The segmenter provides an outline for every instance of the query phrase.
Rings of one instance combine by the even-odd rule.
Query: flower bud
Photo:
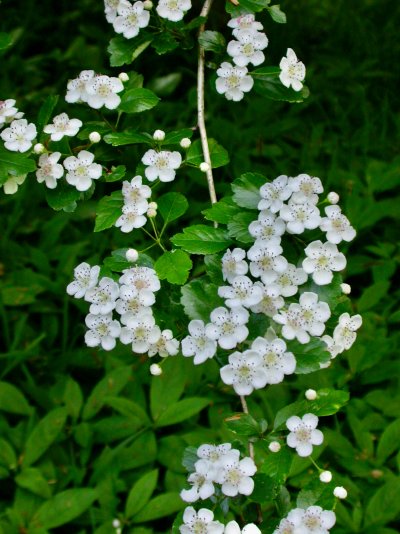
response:
[[[332,473],[329,471],[322,471],[319,476],[320,481],[324,483],[329,483],[332,479]]]
[[[312,389],[308,389],[305,393],[305,395],[306,399],[311,401],[316,399],[317,397],[317,393],[316,391]]]
[[[118,77],[120,80],[120,81],[124,83],[128,81],[129,79],[129,77],[127,73],[123,72],[121,73],[120,73]]]
[[[347,295],[351,293],[351,287],[350,285],[346,283],[341,283],[343,284],[340,284],[341,289],[343,294]]]
[[[150,0],[145,0],[143,4],[144,9],[149,11],[150,10],[153,8],[153,2]]]
[[[280,443],[276,441],[274,441],[270,443],[268,447],[271,452],[276,453],[280,451],[281,447]]]
[[[340,199],[339,195],[335,192],[330,192],[327,196],[327,198],[330,204],[336,204],[338,203]]]
[[[183,138],[180,142],[180,146],[185,149],[189,148],[191,144],[191,140],[188,138]]]
[[[156,202],[151,202],[148,204],[148,208],[151,209],[157,210],[158,206]]]
[[[154,376],[158,376],[162,374],[162,368],[157,364],[152,364],[150,367],[150,373]]]
[[[138,258],[139,254],[137,250],[131,248],[126,251],[126,257],[127,261],[132,262],[136,262]]]
[[[343,487],[335,487],[333,492],[334,496],[340,499],[344,499],[346,498],[348,494],[346,489]]]
[[[43,144],[42,143],[39,143],[35,144],[33,149],[34,153],[39,154],[41,154],[45,152],[45,148]]]
[[[147,215],[149,218],[153,218],[156,217],[157,213],[158,212],[154,209],[150,208],[147,211]]]
[[[118,519],[114,519],[112,522],[112,524],[113,528],[117,529],[121,527],[121,523]]]
[[[162,130],[156,130],[153,134],[153,139],[156,141],[163,141],[165,138],[165,132]]]
[[[89,134],[89,139],[91,143],[99,143],[101,140],[101,136],[98,132],[94,131]]]
[[[206,162],[202,162],[200,165],[200,170],[203,172],[207,172],[210,168],[209,164]]]

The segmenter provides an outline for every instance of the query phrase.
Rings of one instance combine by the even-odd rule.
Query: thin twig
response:
[[[240,398],[242,406],[243,411],[245,414],[249,414],[249,412],[246,399],[245,396],[240,396]],[[249,440],[248,445],[249,449],[249,453],[250,457],[254,460],[254,447],[253,443]]]

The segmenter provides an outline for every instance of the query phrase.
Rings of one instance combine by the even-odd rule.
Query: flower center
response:
[[[178,8],[178,1],[176,0],[169,0],[168,4],[167,5],[170,10],[177,10]]]
[[[87,170],[86,167],[81,165],[82,166],[78,166],[76,170],[76,174],[79,176],[85,176],[87,174]]]
[[[268,366],[272,366],[276,364],[277,362],[277,357],[275,353],[271,351],[265,354],[264,355],[264,363]]]
[[[254,48],[252,44],[250,43],[248,43],[243,46],[242,50],[245,55],[249,56],[254,54]]]
[[[130,14],[127,20],[128,20],[129,24],[133,26],[136,26],[138,23],[138,19],[136,14]]]
[[[239,470],[237,469],[234,469],[230,470],[227,476],[227,481],[233,485],[237,485],[240,483],[242,476]]]
[[[104,84],[103,84],[101,85],[100,85],[97,92],[99,96],[104,97],[105,97],[109,96],[110,92],[110,88],[108,85]]]
[[[97,332],[98,332],[100,336],[103,336],[107,335],[108,331],[108,325],[104,324],[100,324],[97,328]]]
[[[240,77],[234,74],[231,74],[227,79],[227,83],[228,85],[231,89],[236,88],[239,86],[240,82]]]
[[[298,440],[298,441],[305,442],[309,442],[310,440],[310,430],[306,428],[301,428],[297,431],[296,432],[296,436]]]

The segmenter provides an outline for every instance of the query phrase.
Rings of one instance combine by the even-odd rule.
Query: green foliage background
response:
[[[166,362],[163,376],[154,380],[148,373],[148,362],[121,346],[110,353],[85,348],[83,344],[85,305],[66,296],[65,289],[75,265],[82,261],[98,262],[112,250],[129,245],[129,237],[116,230],[93,234],[96,205],[101,196],[119,188],[115,184],[100,184],[95,195],[72,213],[54,212],[46,205],[44,188],[31,179],[12,197],[0,196],[1,220],[0,308],[2,340],[0,359],[0,532],[39,534],[68,532],[106,534],[113,531],[110,521],[117,516],[126,521],[126,533],[168,532],[176,513],[184,507],[178,495],[187,478],[181,460],[185,447],[238,438],[223,422],[224,415],[240,410],[237,397],[218,381],[218,370],[211,362],[199,368],[181,357]],[[281,2],[289,23],[277,26],[265,15],[263,20],[270,42],[266,55],[275,65],[290,45],[306,65],[311,96],[305,103],[296,105],[267,101],[253,93],[238,104],[228,103],[216,94],[210,81],[206,104],[209,134],[229,150],[231,164],[215,171],[219,197],[228,191],[230,182],[245,171],[261,172],[270,178],[304,172],[321,177],[326,190],[336,190],[358,237],[348,248],[347,282],[351,283],[354,311],[363,315],[364,323],[357,343],[326,371],[291,378],[249,398],[250,413],[271,423],[278,409],[302,397],[305,389],[331,387],[349,390],[352,399],[338,415],[324,421],[325,440],[320,462],[335,473],[335,483],[349,489],[349,499],[337,505],[338,533],[394,534],[400,513],[400,392],[398,283],[400,195],[398,68],[400,11],[397,0],[302,0]],[[65,94],[66,81],[86,67],[107,74],[125,69],[110,69],[107,45],[114,32],[104,19],[102,2],[93,0],[41,1],[26,0],[0,3],[0,31],[14,32],[15,45],[1,56],[0,98],[13,98],[32,121],[47,95]],[[155,110],[138,115],[138,129],[151,132],[157,128],[171,130],[196,125],[195,76],[196,50],[179,50],[161,59],[150,49],[136,60],[133,68],[144,75],[146,85],[163,99]],[[201,211],[209,206],[204,175],[193,169],[173,187],[191,199],[190,209],[176,226],[204,223]],[[293,495],[314,476],[310,461],[297,459],[292,465],[288,485]],[[209,27],[225,33],[226,13],[216,0]],[[159,320],[167,320],[171,303],[161,300],[158,305]],[[133,148],[125,164],[134,169],[140,152]],[[91,114],[81,106],[74,115],[86,119]],[[182,333],[185,324],[177,315],[175,328]],[[108,147],[96,148],[106,160]],[[178,309],[178,289],[171,302]],[[286,495],[281,495],[281,506],[284,511]],[[202,273],[200,262],[194,272]]]

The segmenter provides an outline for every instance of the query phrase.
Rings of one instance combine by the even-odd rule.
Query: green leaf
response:
[[[162,280],[166,279],[171,284],[183,285],[187,280],[193,264],[188,254],[185,251],[179,250],[168,251],[163,254],[155,263],[154,267],[157,273],[158,277]]]
[[[127,518],[130,518],[142,510],[145,505],[147,504],[157,485],[158,473],[158,468],[143,475],[134,485],[128,495],[125,510],[125,514]]]
[[[241,213],[241,209],[234,202],[232,197],[224,197],[219,201],[213,204],[212,207],[202,211],[206,219],[212,221],[217,222],[223,224],[227,224],[239,213]]]
[[[149,110],[156,106],[160,100],[153,92],[148,89],[140,88],[136,88],[126,91],[122,96],[120,105],[118,106],[118,110],[128,113],[139,113],[144,111]]]
[[[244,173],[232,183],[233,199],[238,206],[251,209],[256,209],[261,198],[259,190],[261,186],[265,184],[268,180],[264,176],[258,173]]]
[[[187,210],[189,206],[187,199],[183,195],[179,193],[172,192],[163,195],[157,199],[158,211],[166,224],[170,223],[183,215]]]
[[[25,445],[25,450],[23,456],[23,466],[27,467],[33,464],[41,457],[57,438],[60,434],[66,423],[68,413],[66,408],[56,408],[47,413],[47,414],[44,418],[40,420],[29,435]]]
[[[146,522],[172,515],[186,506],[180,497],[179,493],[173,492],[168,492],[157,496],[150,501],[146,505],[133,519],[134,523],[139,523]]]
[[[258,423],[251,415],[243,413],[236,413],[224,419],[225,424],[230,431],[235,433],[241,436],[258,436],[260,433],[260,427]]]
[[[116,411],[124,416],[137,418],[143,425],[147,425],[151,422],[147,414],[140,405],[127,398],[115,397],[109,397],[105,397],[105,404],[111,407]]]
[[[151,43],[153,37],[142,32],[137,37],[129,40],[119,36],[111,39],[107,50],[110,54],[110,65],[113,67],[118,67],[123,65],[132,63]]]
[[[321,484],[319,478],[314,478],[298,494],[296,503],[297,507],[305,509],[311,506],[320,506],[324,509],[330,510],[334,507],[336,500],[335,496],[333,495],[333,491],[336,485],[335,481],[331,481],[330,483],[325,483]]]
[[[105,174],[105,178],[106,182],[113,182],[123,180],[125,176],[126,172],[126,168],[124,165],[120,165],[112,168],[111,172]]]
[[[370,526],[383,525],[393,520],[395,520],[400,512],[400,501],[399,497],[400,491],[400,478],[396,477],[388,481],[385,485],[378,489],[370,500],[366,508],[365,517],[365,528]]]
[[[262,504],[269,501],[273,501],[276,496],[278,491],[279,485],[276,481],[271,479],[271,477],[263,473],[258,473],[253,476],[254,484],[254,488],[249,498],[252,501],[257,503]]]
[[[184,308],[186,315],[191,319],[200,319],[206,322],[209,322],[209,317],[212,310],[219,306],[223,306],[224,302],[222,298],[218,296],[218,286],[210,282],[203,278],[203,279],[194,280],[188,284],[181,288],[181,294],[182,292],[181,303]]]
[[[70,207],[76,207],[76,202],[80,197],[80,192],[76,190],[76,188],[70,186],[63,180],[59,180],[55,189],[51,189],[45,188],[45,192],[46,200],[49,206],[56,211],[63,210],[67,212],[73,211]]]
[[[0,381],[0,411],[3,411],[15,414],[24,415],[29,415],[32,413],[32,409],[22,393],[13,385],[6,382]]]
[[[53,111],[57,104],[59,99],[59,95],[49,95],[44,102],[41,107],[39,111],[38,116],[36,123],[38,135],[42,133],[44,126],[48,124],[51,118]]]
[[[274,479],[275,483],[280,484],[284,483],[289,473],[291,466],[293,458],[292,454],[287,446],[283,446],[278,452],[269,454],[261,466],[259,470],[260,473],[263,473]]]
[[[6,467],[11,470],[17,468],[17,457],[15,452],[11,445],[4,439],[0,437],[0,465]]]
[[[117,220],[122,214],[123,196],[121,191],[114,191],[110,196],[106,196],[101,199],[97,205],[95,227],[93,232],[99,232],[104,230],[113,226]]]
[[[25,154],[23,154],[12,152],[4,148],[4,146],[0,143],[0,185],[5,183],[11,176],[22,176],[27,174],[36,170],[36,163]]]
[[[166,133],[165,139],[161,143],[162,145],[179,144],[182,139],[187,138],[191,138],[193,135],[193,129],[189,128],[184,128],[186,129],[183,129]]]
[[[254,13],[256,12],[260,12],[266,8],[267,8],[271,1],[272,0],[240,0],[240,8],[242,8],[246,10]]]
[[[293,353],[296,359],[296,367],[295,374],[307,374],[315,371],[320,370],[320,364],[328,362],[331,358],[330,354],[325,343],[319,339],[313,337],[310,342],[306,344],[302,344],[295,340],[287,341],[287,350]]]
[[[223,229],[210,227],[205,225],[194,225],[183,229],[183,233],[173,235],[171,239],[172,243],[190,253],[197,254],[213,254],[226,249],[232,242],[227,232]]]
[[[159,428],[179,423],[193,416],[210,404],[210,399],[198,397],[191,398],[186,398],[170,405],[166,409],[155,422],[155,426]]]
[[[394,452],[398,450],[398,446],[400,442],[400,419],[397,419],[388,425],[385,429],[379,441],[377,449],[377,459],[380,464],[383,464],[390,455]]]
[[[372,308],[377,304],[387,295],[391,282],[386,280],[380,280],[369,287],[365,289],[358,301],[357,308],[360,313],[364,312]]]
[[[104,141],[109,144],[113,146],[121,146],[133,144],[147,144],[151,145],[153,142],[152,138],[149,134],[141,133],[136,131],[126,130],[128,131],[118,133],[116,132],[110,133],[104,136]]]
[[[199,27],[204,23],[206,22],[207,18],[208,17],[200,17],[200,16],[191,20],[185,27],[186,30],[191,30]]]
[[[209,137],[208,143],[210,154],[212,168],[217,168],[225,165],[229,163],[229,155],[225,148],[220,145],[213,139]],[[200,138],[192,143],[187,153],[186,162],[191,165],[198,167],[204,161],[204,157],[201,143]]]
[[[242,211],[242,212],[233,217],[228,224],[228,232],[230,237],[234,238],[238,241],[242,243],[253,243],[255,239],[250,234],[248,228],[251,222],[257,219],[258,213],[254,213],[246,211]]]
[[[279,5],[270,6],[267,8],[270,15],[273,20],[278,23],[283,24],[287,22],[286,14],[280,9],[280,5],[278,4]]]
[[[224,54],[226,49],[226,42],[224,36],[220,33],[216,31],[212,31],[206,30],[200,34],[198,40],[200,45],[203,49],[207,51],[211,51],[220,54]]]
[[[32,526],[40,526],[46,529],[50,529],[58,527],[70,522],[79,516],[90,507],[97,498],[97,491],[93,489],[70,489],[59,493],[51,499],[44,503],[35,514],[32,520]]]
[[[170,32],[165,31],[156,36],[152,42],[152,46],[155,50],[158,55],[162,55],[166,53],[170,52],[177,48],[179,43]]]
[[[194,466],[195,464],[199,459],[199,458],[197,454],[198,447],[196,447],[190,446],[185,448],[182,461],[182,464],[186,469],[189,473],[196,471]]]
[[[49,484],[39,469],[29,467],[22,470],[15,478],[16,483],[21,487],[25,489],[30,491],[36,495],[45,499],[49,499],[51,496],[51,492]]]
[[[170,72],[169,74],[151,79],[147,87],[152,90],[154,93],[163,98],[171,95],[176,90],[180,83],[182,79],[182,72]],[[160,144],[166,144],[161,142]]]
[[[82,407],[83,401],[83,395],[80,386],[76,381],[69,377],[65,389],[63,399],[67,409],[68,413],[74,420],[78,419]]]
[[[13,40],[11,35],[4,32],[0,32],[0,50],[4,50],[8,48],[12,45]]]
[[[284,101],[292,103],[299,103],[304,101],[309,95],[309,89],[305,86],[299,91],[295,91],[291,88],[285,87],[280,81],[279,76],[280,68],[278,73],[267,74],[264,70],[265,68],[257,69],[250,74],[255,78],[254,88],[255,92],[266,98],[279,101]]]
[[[165,410],[179,399],[184,390],[186,379],[186,373],[185,368],[180,358],[167,358],[163,364],[163,374],[152,381],[150,392],[150,407],[153,420],[157,420]]]

